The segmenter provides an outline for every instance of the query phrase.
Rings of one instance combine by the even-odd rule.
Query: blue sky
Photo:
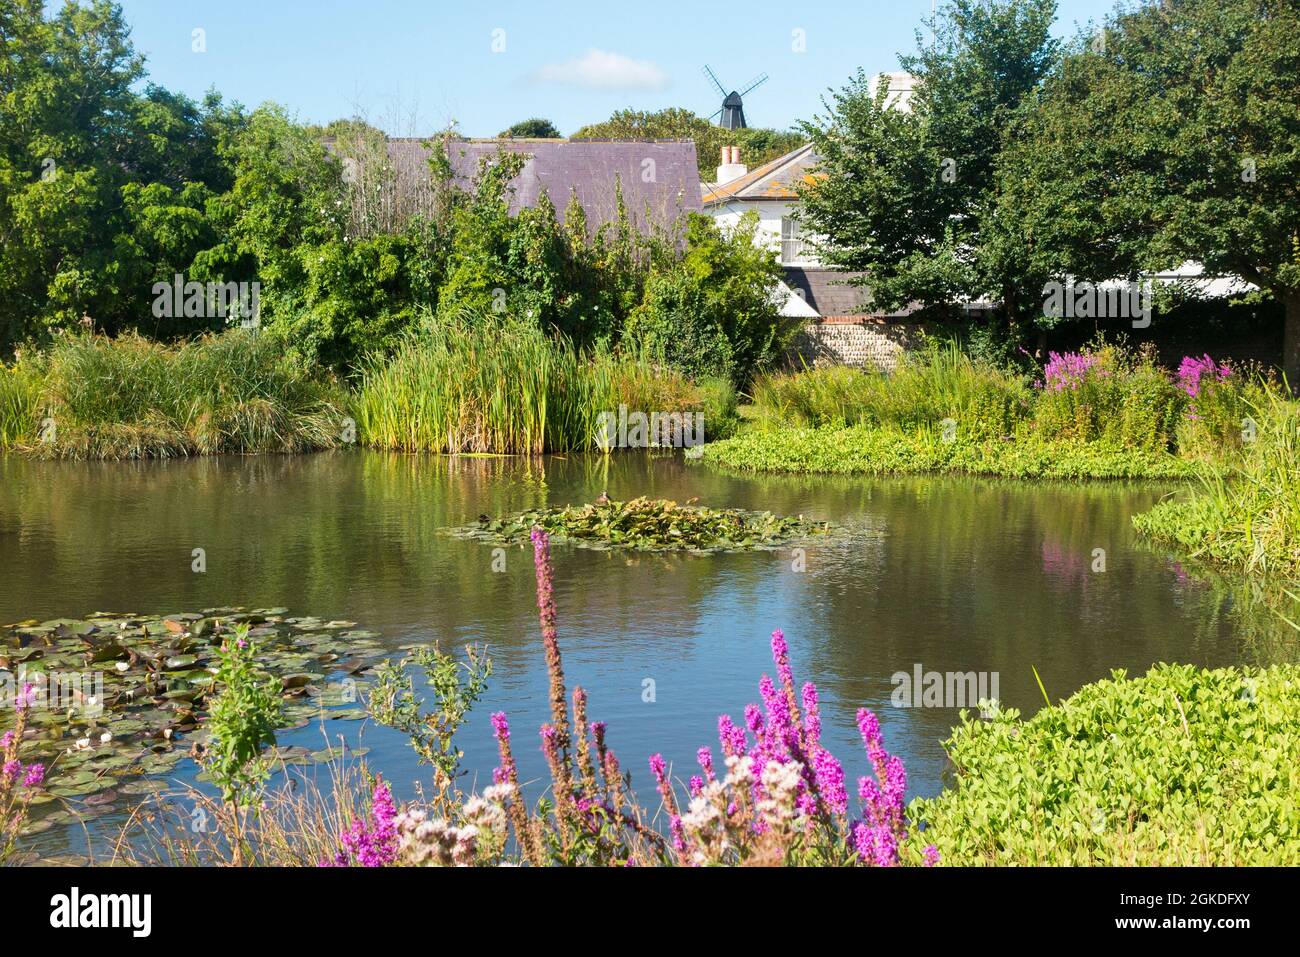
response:
[[[226,97],[252,107],[268,99],[283,103],[304,122],[322,122],[359,113],[395,135],[426,135],[454,119],[467,135],[491,136],[526,116],[547,116],[566,134],[624,107],[649,110],[678,105],[708,116],[720,103],[701,67],[707,62],[730,90],[766,71],[771,79],[745,99],[749,125],[785,128],[815,112],[827,87],[838,87],[860,66],[872,73],[897,69],[897,53],[914,49],[914,32],[929,15],[931,0],[814,0],[803,7],[771,0],[726,4],[672,0],[498,0],[474,3],[439,0],[122,0],[122,7],[154,81],[197,98],[214,85]],[[1114,0],[1061,0],[1057,34],[1073,34],[1075,24],[1103,18]],[[194,30],[201,30],[206,52],[195,52]]]

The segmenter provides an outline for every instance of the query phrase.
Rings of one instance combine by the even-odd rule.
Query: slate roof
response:
[[[888,319],[903,319],[918,310],[914,305],[899,310],[885,311],[871,307],[869,288],[858,285],[848,285],[847,280],[863,277],[865,273],[844,271],[825,267],[784,267],[784,282],[822,317],[865,316]]]
[[[701,184],[701,202],[705,207],[729,201],[788,200],[798,199],[794,184],[800,182],[810,182],[813,176],[812,170],[820,160],[813,150],[813,144],[809,143],[751,171],[743,176],[722,185],[707,183]]]
[[[472,181],[482,159],[489,159],[502,150],[524,154],[529,158],[514,184],[511,213],[534,206],[544,189],[562,221],[572,192],[576,192],[592,230],[616,217],[616,183],[621,187],[629,217],[643,233],[653,226],[666,226],[689,211],[701,212],[695,145],[691,140],[625,140],[457,139],[449,142],[449,155],[456,178],[465,186]],[[428,144],[422,139],[390,139],[387,147],[395,167],[399,188],[419,189],[428,176]]]

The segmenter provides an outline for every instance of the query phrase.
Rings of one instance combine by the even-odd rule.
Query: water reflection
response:
[[[1289,646],[1272,625],[1242,626],[1228,583],[1194,577],[1135,541],[1129,519],[1169,490],[1149,483],[1040,484],[948,478],[888,479],[732,476],[665,454],[551,457],[541,460],[430,457],[341,452],[295,457],[217,458],[145,463],[61,463],[0,457],[0,619],[45,618],[106,610],[165,613],[217,605],[288,606],[292,612],[352,620],[382,633],[394,649],[411,641],[486,642],[496,663],[494,680],[462,741],[468,769],[486,780],[495,758],[486,716],[496,709],[510,712],[524,777],[541,778],[545,767],[531,734],[546,719],[545,674],[537,635],[530,553],[509,549],[504,572],[493,573],[491,548],[444,534],[478,517],[541,505],[649,495],[798,514],[842,524],[845,533],[798,556],[789,549],[740,555],[646,556],[556,548],[557,594],[566,672],[589,690],[591,717],[609,722],[611,744],[643,787],[646,755],[661,749],[687,777],[698,745],[715,742],[718,713],[739,717],[769,663],[768,633],[779,625],[789,638],[798,678],[819,684],[826,737],[862,773],[852,714],[862,703],[880,710],[889,747],[907,760],[913,793],[932,793],[940,787],[944,758],[940,743],[958,717],[954,708],[889,708],[892,674],[903,671],[998,673],[1003,701],[1030,712],[1042,703],[1031,665],[1055,699],[1120,667],[1139,673],[1158,660],[1217,665],[1253,660]],[[364,732],[374,760],[398,783],[423,775],[395,735],[373,728]],[[319,730],[305,728],[286,740],[319,746]],[[206,549],[207,573],[191,572],[191,551]],[[1105,551],[1104,571],[1095,570],[1097,549]]]

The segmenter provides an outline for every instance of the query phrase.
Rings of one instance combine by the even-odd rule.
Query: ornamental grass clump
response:
[[[300,452],[343,445],[343,392],[337,385],[317,377],[284,352],[283,344],[255,331],[233,330],[174,345],[159,344],[134,334],[111,339],[103,336],[67,335],[57,338],[43,359],[47,366],[37,401],[43,411],[40,432],[22,446],[40,456],[81,459],[136,459],[224,453]]]

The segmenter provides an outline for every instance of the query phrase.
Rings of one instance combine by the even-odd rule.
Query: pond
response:
[[[702,743],[715,747],[718,714],[740,717],[762,673],[772,671],[768,634],[779,626],[789,639],[797,680],[815,680],[821,693],[825,740],[857,776],[865,766],[852,718],[862,704],[879,713],[888,747],[907,762],[910,795],[932,794],[942,786],[945,758],[941,743],[958,719],[957,707],[896,707],[890,703],[895,672],[995,673],[1002,702],[1030,713],[1043,703],[1034,668],[1054,701],[1119,667],[1138,673],[1159,660],[1214,666],[1253,661],[1226,610],[1224,586],[1201,581],[1136,541],[1128,519],[1172,489],[1148,483],[1053,484],[950,478],[735,477],[666,453],[524,459],[432,457],[343,452],[304,456],[227,457],[138,463],[64,463],[0,457],[0,622],[82,616],[99,610],[163,615],[214,606],[287,607],[292,614],[345,619],[380,633],[393,650],[412,642],[487,643],[496,668],[488,692],[459,738],[471,782],[489,783],[496,756],[488,716],[508,711],[524,779],[546,777],[535,729],[547,719],[546,675],[537,627],[531,550],[507,549],[504,570],[494,571],[491,546],[448,536],[445,529],[524,508],[644,495],[804,516],[843,525],[842,533],[805,549],[701,556],[636,554],[554,547],[559,625],[567,679],[588,689],[590,717],[608,722],[610,743],[644,799],[654,798],[645,759],[661,750],[683,780],[695,771],[694,752]],[[414,781],[429,779],[396,733],[340,720],[281,734],[281,743],[322,747],[322,733],[365,739],[369,759],[405,797]],[[83,839],[61,830],[38,839],[53,854]],[[191,568],[196,548],[205,550],[206,572]],[[175,776],[192,779],[192,762],[185,760]]]

